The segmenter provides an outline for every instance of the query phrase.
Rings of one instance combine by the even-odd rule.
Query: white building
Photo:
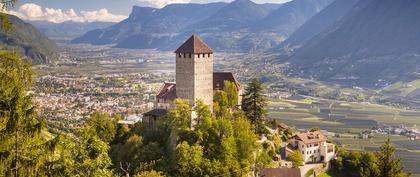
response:
[[[335,148],[334,144],[327,143],[327,139],[325,135],[318,131],[313,132],[309,132],[305,133],[297,134],[291,142],[290,146],[288,146],[286,152],[286,156],[288,156],[295,151],[299,151],[302,155],[304,163],[319,163],[328,162],[335,157]]]

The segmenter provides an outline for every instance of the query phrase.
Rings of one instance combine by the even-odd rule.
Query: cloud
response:
[[[148,6],[161,8],[169,4],[178,3],[189,3],[193,1],[194,0],[139,0],[137,1],[141,4],[140,5],[144,6]]]
[[[203,3],[218,2],[222,1],[226,2],[230,2],[234,0],[136,0],[143,6],[149,6],[154,7],[161,8],[169,4],[178,3]],[[259,3],[284,3],[292,0],[253,0],[254,2]]]
[[[9,11],[9,14],[15,15],[23,19],[28,20],[36,20],[47,21],[57,23],[65,22],[65,21],[88,22],[100,21],[107,22],[118,22],[123,20],[127,18],[127,16],[121,15],[116,15],[111,13],[105,8],[93,11],[82,11],[78,14],[72,9],[66,10],[50,8],[43,8],[37,4],[31,3],[27,3],[22,5],[15,11]]]

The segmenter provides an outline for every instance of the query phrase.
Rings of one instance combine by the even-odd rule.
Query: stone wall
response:
[[[195,83],[194,81],[195,87],[194,100],[196,100],[201,99],[204,103],[208,105],[212,108],[213,102],[213,54],[196,54],[194,55],[195,67]]]
[[[196,100],[201,99],[206,104],[212,107],[213,99],[213,54],[177,54],[176,59],[176,81],[177,97],[183,99],[187,99],[190,101],[190,105],[193,106]]]

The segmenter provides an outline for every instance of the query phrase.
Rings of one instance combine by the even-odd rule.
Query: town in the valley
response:
[[[70,176],[91,177],[276,177],[420,177],[420,0],[166,0],[87,0],[57,1],[33,0],[1,0],[0,8],[0,177],[66,177]]]
[[[102,65],[154,63],[162,65],[169,63],[175,63],[175,71],[170,71],[172,67],[167,67],[165,71],[123,73],[122,71],[114,73],[98,73],[83,75],[72,73],[49,73],[38,78],[34,92],[36,96],[34,101],[43,111],[42,113],[48,117],[50,127],[62,130],[66,128],[74,129],[78,128],[86,117],[98,110],[111,114],[121,114],[122,119],[118,123],[132,125],[138,122],[144,122],[152,128],[157,120],[164,118],[176,98],[189,99],[190,106],[194,107],[195,100],[203,100],[206,105],[213,105],[213,92],[224,88],[225,82],[235,83],[240,99],[245,87],[237,75],[243,76],[230,71],[226,68],[222,71],[218,71],[213,67],[217,54],[201,40],[199,36],[193,35],[172,54],[173,62],[166,54],[165,59],[152,60],[140,59],[122,60],[116,63],[108,62],[103,51],[100,52],[103,59],[99,61]],[[261,176],[276,176],[276,174],[284,174],[289,177],[302,176],[309,173],[320,174],[327,171],[329,162],[336,156],[336,144],[333,143],[341,133],[330,130],[317,129],[317,130],[304,129],[283,123],[270,115],[270,121],[274,121],[272,126],[268,128],[271,134],[261,135],[259,142],[262,146],[267,140],[277,136],[282,140],[280,153],[274,155],[273,159],[278,162],[274,168],[261,169]],[[369,139],[378,134],[388,134],[402,136],[412,141],[419,141],[420,133],[415,127],[399,126],[390,126],[383,124],[354,134],[352,138],[357,139]],[[288,99],[293,100],[296,94],[286,90],[268,89],[266,95],[270,99]],[[303,159],[301,168],[294,168],[289,158],[294,153],[300,153]],[[78,60],[67,56],[63,65],[80,65]],[[270,106],[268,111],[279,110],[287,110],[287,107],[277,106]],[[242,101],[238,99],[238,107]],[[97,57],[98,53],[92,54]],[[172,80],[173,74],[176,79]],[[191,120],[192,125],[195,120]]]

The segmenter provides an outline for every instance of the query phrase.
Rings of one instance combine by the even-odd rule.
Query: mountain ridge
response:
[[[420,1],[410,0],[401,1],[383,0],[364,0],[357,3],[341,20],[310,40],[293,54],[289,61],[292,65],[295,71],[300,71],[300,73],[294,73],[300,76],[310,76],[322,80],[331,81],[353,85],[359,85],[369,87],[376,87],[385,86],[399,80],[410,80],[419,78],[418,71],[420,64],[420,47],[416,44],[420,43],[420,24],[415,19],[420,18]]]
[[[12,50],[16,52],[26,59],[32,59],[35,64],[42,64],[49,63],[57,59],[58,57],[56,44],[40,32],[33,26],[30,24],[25,22],[17,17],[13,15],[8,15],[9,20],[12,25],[12,30],[9,32],[0,32],[0,43],[4,49],[8,50]]]
[[[264,31],[256,31],[254,26],[261,20],[274,11],[287,7],[286,4],[257,4],[248,0],[237,0],[230,3],[188,4],[177,4],[169,5],[161,9],[135,7],[129,18],[121,22],[106,29],[100,29],[91,31],[82,36],[77,38],[72,41],[74,43],[88,43],[97,45],[112,44],[119,48],[146,49],[173,50],[192,34],[198,34],[213,48],[218,51],[241,52],[245,52],[262,51],[276,45],[280,44],[288,36],[268,30]],[[308,6],[318,6],[311,9],[323,9],[331,0],[297,0]],[[201,16],[195,15],[191,17],[183,15],[181,12],[190,12],[193,5],[195,13]],[[145,13],[149,15],[143,15],[145,21],[135,20],[136,13]],[[309,18],[319,11],[311,11],[311,14],[298,16],[303,16],[304,19]],[[288,21],[283,25],[287,27],[293,25],[292,29],[296,28],[296,24],[287,24],[291,21]],[[300,13],[303,11],[296,10],[289,13]],[[167,28],[159,28],[160,24]],[[136,30],[128,30],[133,28],[136,27]],[[154,13],[159,15],[151,15]]]

